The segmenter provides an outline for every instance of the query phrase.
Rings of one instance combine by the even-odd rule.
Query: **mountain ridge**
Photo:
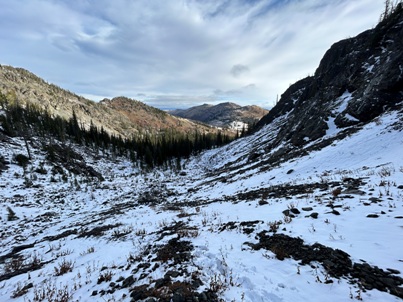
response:
[[[257,130],[272,122],[277,118],[287,115],[287,124],[282,125],[279,137],[273,144],[278,145],[285,141],[289,141],[295,146],[302,146],[326,135],[330,118],[337,127],[346,129],[350,126],[366,123],[372,120],[389,108],[396,106],[402,99],[402,93],[403,81],[401,65],[403,58],[403,29],[401,25],[403,21],[403,10],[401,2],[389,17],[378,24],[374,29],[368,30],[352,38],[346,39],[333,44],[323,57],[314,75],[301,80],[290,86],[282,95],[278,103],[257,125]],[[340,112],[335,111],[341,103],[341,97],[348,92],[351,96]]]
[[[209,124],[214,126],[234,128],[240,130],[244,127],[248,128],[248,125],[252,125],[259,121],[262,117],[268,113],[269,111],[255,105],[241,106],[231,102],[225,102],[215,105],[207,104],[191,107],[187,109],[176,109],[178,110],[168,111],[173,115]],[[239,123],[237,128],[237,123]]]
[[[16,68],[4,65],[0,65],[0,75],[2,79],[0,82],[0,92],[4,94],[10,102],[17,102],[22,105],[29,103],[48,112],[52,115],[59,116],[67,120],[72,117],[74,111],[80,123],[88,130],[92,124],[99,129],[102,128],[111,135],[120,136],[124,138],[130,138],[137,135],[152,134],[160,134],[175,128],[179,131],[185,133],[189,132],[212,133],[216,133],[220,130],[201,123],[197,123],[181,118],[174,117],[156,108],[147,105],[141,102],[125,97],[117,97],[110,100],[105,100],[98,103],[87,99],[69,91],[63,89],[53,84],[49,84],[42,79],[30,72],[22,68]]]

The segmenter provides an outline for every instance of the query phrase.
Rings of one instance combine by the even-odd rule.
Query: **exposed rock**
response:
[[[122,285],[122,286],[120,287],[125,288],[129,287],[135,283],[135,281],[136,281],[132,275],[130,275],[130,276],[123,280]]]
[[[231,221],[224,224],[219,228],[220,233],[221,232],[225,230],[230,230],[238,228],[238,227],[242,229],[242,231],[246,234],[251,234],[255,229],[257,224],[263,224],[263,221],[259,220],[254,220],[256,221],[247,221],[237,222]]]
[[[287,210],[282,211],[283,214],[288,217],[294,218],[296,216],[292,214],[289,209],[285,209]]]
[[[243,244],[249,245],[253,250],[265,249],[269,250],[276,254],[277,258],[280,260],[291,257],[296,260],[300,260],[300,265],[308,265],[312,262],[317,262],[321,263],[331,277],[341,278],[342,277],[348,278],[355,283],[359,282],[368,290],[375,288],[381,291],[388,291],[392,294],[398,297],[403,298],[401,285],[403,284],[403,278],[396,275],[399,271],[389,269],[385,271],[375,266],[373,267],[366,263],[353,263],[348,254],[341,250],[328,247],[318,243],[311,245],[305,245],[302,239],[288,236],[284,234],[279,234],[269,235],[269,231],[261,231],[257,237],[259,242],[255,244],[247,242]]]
[[[340,130],[339,135],[343,135],[343,131],[356,131],[360,127],[355,127],[369,122],[387,110],[401,107],[401,95],[403,87],[403,80],[400,67],[403,60],[403,25],[403,9],[400,3],[391,16],[378,24],[375,28],[364,32],[355,37],[343,40],[334,44],[326,53],[322,59],[314,75],[301,80],[290,86],[283,94],[279,102],[257,125],[257,129],[274,122],[278,123],[279,130],[276,136],[271,141],[267,149],[271,150],[281,145],[283,146],[277,152],[286,152],[292,157],[298,156],[299,148],[325,136],[329,122],[333,122]],[[332,143],[336,137],[324,141],[316,148],[321,148]],[[276,161],[281,161],[281,156]]]
[[[159,248],[158,247],[156,260],[160,261],[165,262],[172,259],[174,263],[180,263],[188,261],[192,258],[191,257],[190,251],[194,248],[190,241],[181,241],[177,238],[172,238],[174,239],[169,240],[167,244]]]
[[[290,212],[296,215],[300,214],[300,211],[296,208],[292,208],[291,207]]]

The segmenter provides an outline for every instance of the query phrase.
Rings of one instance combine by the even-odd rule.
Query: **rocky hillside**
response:
[[[355,37],[335,43],[325,54],[313,76],[303,79],[292,85],[285,91],[277,105],[264,117],[258,122],[254,135],[246,138],[248,143],[239,144],[235,142],[225,147],[220,153],[212,154],[208,161],[218,163],[213,173],[226,173],[225,180],[229,182],[232,177],[238,179],[241,172],[250,176],[257,171],[264,171],[273,167],[330,146],[334,146],[340,141],[363,129],[369,123],[380,123],[381,115],[396,112],[397,116],[394,127],[401,132],[403,125],[402,114],[403,104],[403,7],[400,3],[390,16],[378,24],[375,28],[364,32]],[[230,158],[221,154],[232,153]],[[351,152],[355,152],[353,146]]]
[[[98,103],[89,100],[47,82],[28,71],[21,68],[16,68],[8,66],[0,65],[0,92],[7,96],[7,99],[12,102],[29,103],[49,112],[50,114],[64,118],[69,119],[74,111],[80,123],[88,129],[92,123],[99,128],[103,127],[105,131],[111,134],[129,138],[140,133],[150,133],[154,134],[174,129],[178,131],[189,132],[193,132],[197,129],[200,133],[217,132],[215,128],[172,116],[163,111],[157,109],[140,102],[128,98],[120,97]]]
[[[240,130],[245,125],[254,124],[270,111],[254,105],[250,106],[241,106],[234,103],[227,102],[215,105],[204,104],[200,106],[197,106],[182,110],[182,109],[175,110],[170,112],[173,115],[209,124],[214,126],[221,127],[235,128]]]
[[[161,133],[173,130],[182,133],[199,131],[201,133],[217,132],[216,128],[197,122],[193,122],[186,119],[173,116],[164,111],[147,105],[141,102],[124,97],[116,97],[112,99],[105,99],[100,102],[101,107],[108,108],[106,109],[117,113],[123,119],[127,119],[130,124],[123,124],[122,127],[135,127],[129,131],[131,132],[140,133],[152,133],[156,132]]]
[[[376,118],[387,110],[396,108],[401,106],[403,90],[403,10],[400,3],[392,14],[377,25],[374,29],[368,30],[355,37],[335,43],[326,53],[322,59],[314,75],[301,80],[290,87],[282,96],[278,104],[258,123],[258,129],[282,118],[288,121],[281,123],[278,135],[271,143],[271,149],[285,142],[297,147],[301,147],[327,135],[336,128],[348,131],[353,126],[360,126]]]

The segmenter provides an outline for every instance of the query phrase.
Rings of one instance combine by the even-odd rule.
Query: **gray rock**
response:
[[[132,275],[128,277],[123,281],[122,286],[122,288],[126,288],[129,287],[135,283],[135,280],[133,276]]]
[[[163,277],[165,278],[170,277],[175,278],[179,276],[181,274],[177,271],[169,270],[171,271],[166,272],[165,276]]]
[[[297,215],[301,213],[300,212],[297,208],[291,208],[290,210],[292,213]]]
[[[316,212],[314,212],[310,214],[310,218],[311,217],[315,219],[317,219],[319,214]]]

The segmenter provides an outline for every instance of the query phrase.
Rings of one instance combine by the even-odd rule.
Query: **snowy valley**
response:
[[[13,155],[26,153],[23,140],[14,137],[1,145],[1,154],[11,162],[1,174],[1,213],[2,227],[1,254],[2,270],[0,288],[3,301],[84,301],[155,301],[152,297],[161,301],[274,301],[308,301],[313,296],[318,300],[346,301],[351,300],[378,301],[398,301],[402,296],[401,288],[403,265],[402,251],[403,205],[402,113],[391,112],[368,124],[356,133],[327,147],[273,167],[248,168],[247,157],[249,147],[267,140],[268,126],[251,136],[234,142],[220,149],[210,150],[183,163],[184,168],[180,173],[156,170],[143,174],[124,158],[108,159],[78,146],[75,150],[104,177],[103,181],[62,170],[55,173],[55,165],[46,160],[44,152],[32,145],[33,160],[25,169],[14,162]],[[316,243],[345,252],[353,264],[366,265],[377,270],[356,277],[351,267],[345,274],[334,260],[330,263],[316,259],[304,262],[281,244],[262,244],[263,237],[274,234],[300,238],[308,248]],[[237,153],[228,152],[236,145]],[[233,165],[242,162],[242,169]]]
[[[165,301],[169,302],[224,301],[264,302],[311,301],[401,301],[403,297],[403,76],[403,4],[400,4],[373,29],[334,44],[325,55],[314,75],[301,80],[290,86],[273,109],[261,119],[250,134],[225,145],[220,134],[214,142],[223,146],[200,152],[202,146],[190,156],[165,157],[164,165],[153,165],[152,151],[141,149],[145,140],[132,144],[149,157],[150,167],[135,158],[137,151],[128,148],[115,151],[125,142],[108,136],[103,128],[99,133],[89,114],[89,132],[81,132],[74,110],[79,104],[64,101],[74,117],[68,123],[45,112],[39,118],[26,106],[28,114],[16,124],[17,116],[10,113],[18,104],[18,97],[7,84],[0,96],[0,239],[0,300],[16,302],[119,301]],[[161,157],[175,139],[173,129],[168,141],[159,134],[148,140]],[[27,122],[30,117],[49,130],[34,131],[35,127]],[[207,137],[196,132],[194,141],[201,142]],[[181,141],[183,149],[192,140]],[[19,94],[26,95],[26,89],[19,88]],[[86,143],[76,144],[77,137]],[[115,120],[108,115],[108,123]]]

